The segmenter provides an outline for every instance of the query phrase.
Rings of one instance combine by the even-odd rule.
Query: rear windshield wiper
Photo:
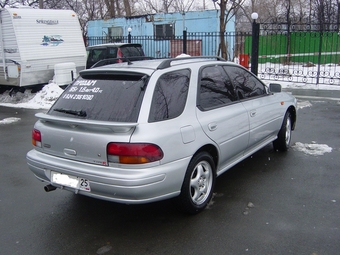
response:
[[[86,111],[81,110],[81,111],[72,110],[68,109],[58,108],[57,109],[53,109],[53,111],[61,112],[64,113],[73,115],[81,117],[85,117],[87,116]]]

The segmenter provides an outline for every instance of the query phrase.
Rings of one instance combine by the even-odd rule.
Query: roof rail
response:
[[[157,69],[164,69],[170,67],[171,67],[171,63],[174,61],[188,60],[201,59],[213,59],[219,61],[226,61],[225,59],[218,56],[194,56],[192,57],[182,57],[166,59],[160,63]]]

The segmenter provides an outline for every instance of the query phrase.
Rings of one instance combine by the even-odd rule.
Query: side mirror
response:
[[[269,84],[269,92],[278,93],[282,91],[281,85],[280,84],[276,84],[272,83],[274,84]]]

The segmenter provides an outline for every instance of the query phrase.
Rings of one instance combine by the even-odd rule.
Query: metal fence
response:
[[[327,29],[316,25],[299,25],[280,23],[281,24],[261,24],[260,28],[258,70],[258,76],[263,79],[269,80],[305,83],[340,85],[340,34],[337,26],[327,26]],[[147,56],[158,58],[164,58],[175,57],[184,52],[192,56],[222,56],[220,44],[221,38],[221,34],[217,32],[203,33],[192,33],[188,32],[183,35],[169,38],[164,38],[149,36],[98,37],[86,37],[87,45],[92,45],[113,42],[129,42],[142,44],[144,51]],[[253,40],[251,32],[227,32],[223,34],[226,48],[226,60],[237,62],[250,70],[250,66]]]
[[[293,21],[289,23],[279,22],[261,24],[259,46],[259,60],[258,75],[264,79],[303,83],[340,85],[340,70],[339,66],[340,60],[340,41],[338,24],[317,24],[309,22]],[[246,53],[251,54],[251,49],[244,49]],[[251,40],[251,38],[246,39]]]
[[[167,37],[141,36],[130,36],[130,42],[143,44],[144,53],[148,56],[158,58],[166,58],[175,57],[185,52],[187,54],[194,56],[212,56],[221,55],[220,48],[220,33],[214,32],[207,33],[186,33],[186,36],[182,35],[181,36]],[[252,33],[224,33],[223,36],[224,36],[227,50],[227,60],[234,60],[235,56],[243,52],[244,46],[241,42],[245,43],[246,35],[248,36]],[[125,43],[129,42],[129,36],[123,36],[121,37],[86,37],[87,46],[105,43]]]

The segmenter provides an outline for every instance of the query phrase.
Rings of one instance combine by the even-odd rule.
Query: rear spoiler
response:
[[[44,113],[38,113],[34,115],[44,122],[63,123],[72,126],[84,126],[101,127],[108,128],[117,133],[125,133],[138,126],[138,123],[115,122],[92,120],[62,117],[49,115]]]

